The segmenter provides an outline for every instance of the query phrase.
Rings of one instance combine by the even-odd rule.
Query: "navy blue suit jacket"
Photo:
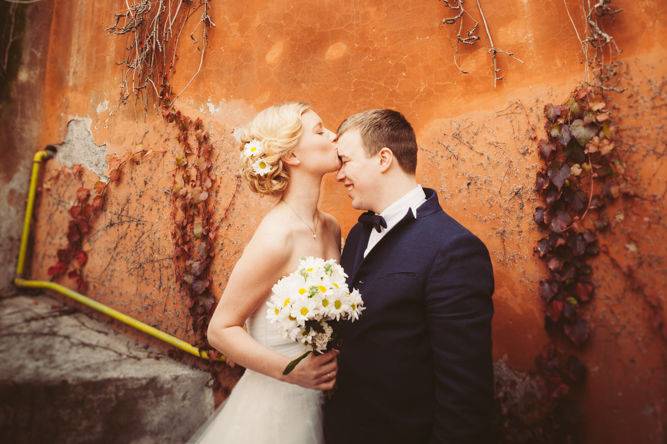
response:
[[[358,223],[349,232],[340,262],[348,274],[348,286],[360,289],[366,308],[358,321],[341,325],[342,344],[336,390],[325,406],[325,432],[327,444],[376,443],[484,443],[493,441],[493,386],[491,324],[493,312],[492,295],[494,287],[492,268],[487,249],[477,237],[443,211],[433,190],[425,189],[427,200],[419,207],[415,219],[412,210],[378,242],[364,259],[370,228]]]

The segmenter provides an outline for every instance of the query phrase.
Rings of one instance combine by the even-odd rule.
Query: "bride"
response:
[[[300,257],[310,256],[339,260],[341,242],[340,229],[334,217],[317,210],[323,174],[336,171],[340,166],[332,132],[325,128],[319,116],[307,105],[300,103],[289,103],[265,109],[258,114],[241,134],[242,171],[252,190],[260,194],[280,195],[279,201],[263,218],[235,266],[210,322],[207,333],[210,344],[246,370],[222,408],[200,431],[193,441],[204,443],[323,443],[322,416],[323,392],[334,388],[337,370],[336,350],[318,356],[310,355],[285,377],[282,373],[289,362],[306,351],[305,346],[282,337],[277,325],[267,322],[265,302],[270,295],[272,286],[282,277],[295,270]]]

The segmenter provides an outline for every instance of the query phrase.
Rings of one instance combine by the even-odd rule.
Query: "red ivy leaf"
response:
[[[74,205],[69,209],[69,213],[71,217],[75,219],[81,216],[81,206],[79,205]]]
[[[98,195],[93,199],[92,205],[92,209],[96,212],[100,211],[103,207],[105,202],[105,198],[104,195]]]
[[[550,226],[553,231],[557,233],[561,233],[571,224],[572,220],[569,214],[563,211],[559,211],[556,215],[552,220]]]
[[[547,316],[555,322],[558,322],[561,316],[564,306],[563,301],[559,300],[554,300],[549,303],[547,311]]]
[[[204,292],[208,286],[208,280],[204,279],[205,280],[198,280],[193,282],[192,285],[192,289],[194,293],[198,295]]]
[[[547,176],[547,175],[542,172],[538,172],[536,176],[535,189],[537,192],[541,192],[545,189],[546,189],[549,184],[549,180]]]
[[[81,239],[81,234],[79,229],[77,225],[74,221],[70,221],[68,228],[68,232],[67,237],[69,242],[71,243],[75,243]]]
[[[88,258],[87,253],[81,250],[75,254],[75,259],[81,268],[82,267],[87,263]]]
[[[56,265],[49,267],[47,271],[48,275],[51,276],[59,275],[66,271],[66,265],[63,261],[59,261]]]
[[[593,294],[594,288],[592,284],[587,282],[580,282],[576,284],[575,290],[578,300],[582,302],[587,302],[591,299]]]
[[[81,203],[83,203],[87,201],[90,195],[90,190],[86,188],[82,187],[77,190],[77,200]]]
[[[109,174],[110,181],[116,183],[118,183],[121,177],[121,172],[118,168],[114,168],[116,169],[111,170]]]
[[[554,257],[549,260],[547,264],[548,268],[552,271],[555,271],[560,270],[563,264],[561,260],[557,258]]]
[[[568,338],[576,345],[580,347],[588,341],[590,334],[588,325],[586,321],[580,318],[578,318],[574,323],[570,324],[566,324],[564,327],[564,331]]]
[[[570,169],[569,165],[565,164],[559,169],[554,169],[549,171],[549,177],[551,181],[557,188],[559,190],[564,186],[565,181],[570,175]]]
[[[544,225],[546,224],[545,219],[545,208],[541,207],[537,207],[535,210],[534,215],[534,221],[539,225]]]
[[[60,262],[67,263],[71,260],[72,256],[72,250],[69,248],[62,248],[64,249],[59,249],[57,252],[57,256]]]

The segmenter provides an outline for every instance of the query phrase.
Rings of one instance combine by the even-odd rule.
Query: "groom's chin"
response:
[[[363,204],[356,199],[355,198],[351,198],[351,204],[354,209],[359,210],[366,210],[363,206]]]

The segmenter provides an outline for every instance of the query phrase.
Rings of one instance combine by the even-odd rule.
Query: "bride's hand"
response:
[[[325,391],[333,389],[336,381],[337,369],[337,362],[338,350],[332,350],[321,355],[316,355],[312,353],[298,364],[288,375],[284,376],[284,381],[307,388]]]

